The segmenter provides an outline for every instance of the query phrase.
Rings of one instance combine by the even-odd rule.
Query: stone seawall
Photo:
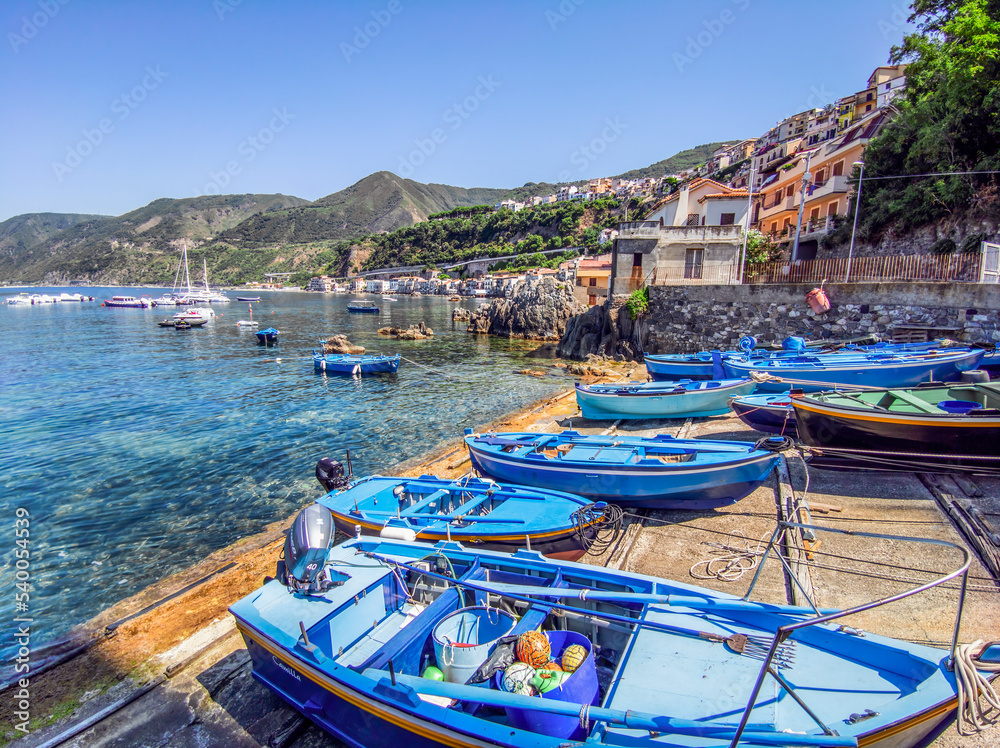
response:
[[[816,315],[805,302],[806,294],[815,287],[811,284],[791,284],[744,286],[726,285],[650,286],[650,312],[635,326],[620,307],[624,297],[617,297],[599,311],[591,310],[586,317],[572,318],[559,348],[562,356],[582,359],[591,354],[618,355],[636,359],[636,335],[641,338],[641,349],[649,353],[689,352],[714,348],[733,349],[743,335],[753,335],[762,341],[776,342],[791,334],[811,339],[843,339],[874,334],[886,339],[910,329],[919,336],[926,327],[932,337],[947,337],[967,342],[1000,341],[1000,285],[971,284],[883,283],[879,284],[828,284],[824,287],[832,306],[829,312]]]

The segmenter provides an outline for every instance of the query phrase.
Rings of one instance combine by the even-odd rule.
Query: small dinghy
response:
[[[254,329],[259,327],[259,323],[253,319],[252,304],[248,304],[248,310],[249,320],[241,320],[237,321],[236,326],[242,329]]]
[[[584,418],[598,420],[664,418],[679,418],[720,415],[729,412],[728,401],[730,397],[752,393],[756,385],[752,379],[731,379],[718,381],[701,381],[683,380],[672,382],[657,381],[645,383],[632,382],[624,384],[576,384],[576,397]]]
[[[355,302],[350,302],[347,307],[348,312],[353,313],[367,313],[376,314],[380,311],[375,302],[369,301],[359,301]]]
[[[729,746],[772,746],[912,748],[954,714],[958,703],[956,671],[975,680],[964,691],[973,698],[988,685],[988,668],[1000,659],[999,646],[957,647],[958,623],[949,650],[858,631],[856,614],[893,602],[883,616],[908,615],[900,600],[952,581],[964,589],[969,563],[897,595],[840,611],[754,602],[754,583],[743,599],[706,588],[613,569],[544,558],[533,551],[503,554],[446,542],[434,545],[381,538],[355,538],[332,548],[332,519],[327,508],[313,503],[294,519],[274,578],[230,607],[251,659],[254,678],[336,738],[352,746],[547,748],[574,745],[613,748],[725,748]],[[787,526],[779,526],[763,558],[772,562]],[[949,543],[869,534],[891,542]],[[843,535],[843,531],[814,527],[813,532]]]
[[[315,350],[313,352],[314,368],[319,371],[331,374],[359,375],[381,373],[395,373],[399,366],[402,355],[398,354],[392,356],[368,354],[355,355],[349,354],[323,354]]]
[[[919,387],[827,392],[804,395],[797,393],[791,398],[800,440],[810,448],[812,464],[821,467],[863,468],[880,470],[963,471],[1000,473],[1000,383],[941,384],[931,383]]]
[[[357,532],[389,538],[430,542],[454,540],[480,548],[510,552],[526,547],[551,557],[572,560],[582,558],[601,531],[618,529],[622,514],[617,509],[604,503],[593,503],[576,495],[521,486],[503,485],[473,477],[454,481],[424,474],[418,478],[372,476],[349,484],[344,490],[332,491],[318,502],[331,511],[337,529],[351,536]]]
[[[265,329],[257,331],[255,334],[258,343],[268,345],[275,343],[278,339],[279,331],[272,327],[270,327]]]
[[[789,393],[773,395],[755,394],[730,398],[729,406],[737,417],[746,424],[757,431],[795,438],[797,434],[796,420]]]
[[[676,439],[668,434],[653,437],[587,436],[571,430],[556,434],[522,433],[492,433],[477,435],[466,429],[465,441],[474,468],[481,474],[502,482],[514,483],[573,493],[595,500],[607,500],[623,506],[643,508],[704,509],[733,504],[755,490],[767,477],[777,459],[775,452],[747,442]],[[774,448],[785,447],[784,441],[779,439]]]

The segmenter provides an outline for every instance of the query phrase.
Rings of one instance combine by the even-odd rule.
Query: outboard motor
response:
[[[327,492],[343,489],[350,483],[350,477],[346,474],[342,463],[330,458],[324,458],[319,460],[316,466],[315,473],[317,479]]]
[[[333,572],[334,579],[327,573],[325,568],[335,531],[333,516],[329,509],[319,504],[312,504],[301,511],[295,519],[286,537],[282,560],[278,562],[277,577],[292,592],[319,593],[344,583],[349,576]]]

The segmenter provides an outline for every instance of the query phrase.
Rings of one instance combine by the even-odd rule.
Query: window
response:
[[[720,217],[720,225],[724,226],[731,225],[735,225],[735,213],[722,213]]]
[[[588,286],[593,287],[597,285],[597,279],[596,277],[592,277],[590,278],[589,279]]]
[[[826,170],[825,168],[818,171],[816,176],[815,183],[818,187],[826,182]]]
[[[828,204],[828,209],[827,216],[833,216],[838,214],[839,201]]]
[[[832,172],[833,176],[839,176],[843,175],[844,161],[840,161],[834,164]]]
[[[810,213],[810,221],[818,220],[820,212],[820,208],[813,208]]]
[[[643,254],[639,252],[633,254],[633,267],[637,267],[641,268],[642,264],[642,258]]]
[[[699,215],[696,213],[692,214],[688,214],[686,224],[688,226],[699,226]]]
[[[794,192],[794,185],[788,185],[786,189],[786,198],[789,198],[793,196]]]
[[[871,110],[872,106],[871,104],[867,104],[866,107],[865,111],[867,112]]]
[[[771,232],[772,234],[777,232],[778,225],[777,222],[772,222],[771,227]]]
[[[689,279],[702,279],[703,257],[704,250],[699,248],[686,249],[684,278]]]

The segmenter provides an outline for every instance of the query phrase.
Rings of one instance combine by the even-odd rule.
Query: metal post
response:
[[[793,248],[790,260],[792,262],[796,262],[803,217],[807,185],[810,177],[809,166],[811,159],[812,151],[807,152],[805,168],[802,179],[802,184],[800,192],[800,204]]]
[[[742,249],[739,257],[738,282],[742,286],[744,278],[744,269],[746,261],[746,257],[748,238],[752,216],[752,206],[754,178],[753,162],[751,158],[750,179],[748,185],[748,210],[746,224],[744,231],[744,239]]]
[[[861,191],[863,178],[864,162],[859,161],[852,164],[860,167],[858,189],[855,201],[855,215],[854,219],[850,246],[844,281],[845,283],[849,282],[850,271],[854,245],[855,241],[855,236],[860,206]]]

